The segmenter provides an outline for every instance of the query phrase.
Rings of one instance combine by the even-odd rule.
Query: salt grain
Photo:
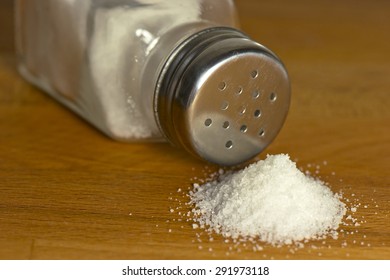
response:
[[[206,226],[210,232],[220,233],[227,238],[236,238],[241,237],[246,238],[255,237],[262,241],[274,244],[290,244],[294,242],[316,238],[322,238],[328,235],[337,238],[337,229],[346,211],[346,207],[340,200],[340,195],[334,193],[322,182],[302,173],[290,159],[288,155],[281,154],[269,156],[265,160],[257,162],[238,172],[221,174],[218,179],[202,185],[194,184],[194,190],[190,194],[191,203],[194,207],[194,215],[193,220],[201,226]]]

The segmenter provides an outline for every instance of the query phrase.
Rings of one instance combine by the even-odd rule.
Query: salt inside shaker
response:
[[[167,140],[196,156],[221,165],[234,165],[248,160],[266,148],[276,136],[284,123],[290,103],[290,85],[287,72],[282,62],[273,52],[253,40],[237,29],[237,20],[233,1],[193,0],[116,0],[16,0],[17,47],[20,74],[114,139],[125,141]]]

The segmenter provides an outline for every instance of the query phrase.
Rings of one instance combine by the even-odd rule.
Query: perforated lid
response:
[[[250,40],[240,32],[227,28],[218,28],[206,31],[191,38],[179,49],[172,56],[167,64],[156,94],[155,102],[157,119],[164,134],[175,144],[183,147],[191,153],[209,161],[222,165],[234,165],[250,159],[266,148],[276,136],[283,124],[288,111],[290,100],[290,87],[287,73],[283,65],[275,55],[263,46]]]

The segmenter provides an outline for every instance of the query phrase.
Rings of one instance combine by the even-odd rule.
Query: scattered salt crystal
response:
[[[352,212],[356,212],[357,210],[357,208],[356,207],[352,207],[351,210]]]
[[[195,229],[199,228],[198,224],[192,224],[192,228]]]
[[[219,233],[228,238],[248,237],[256,237],[263,241],[273,244],[289,244],[293,242],[315,238],[325,238],[328,234],[337,237],[336,231],[346,211],[344,203],[339,200],[341,196],[333,193],[324,183],[302,173],[290,159],[288,155],[281,154],[268,156],[265,160],[255,163],[240,171],[233,173],[221,174],[217,180],[202,185],[194,184],[194,190],[190,194],[190,199],[195,208],[193,220],[203,225],[207,225],[209,230]]]

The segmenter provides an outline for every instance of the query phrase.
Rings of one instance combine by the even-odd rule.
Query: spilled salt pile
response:
[[[340,200],[340,195],[333,193],[323,182],[303,174],[290,159],[288,155],[281,154],[268,156],[265,160],[250,165],[246,168],[235,173],[222,174],[217,180],[200,185],[194,183],[194,190],[190,192],[190,202],[193,206],[193,217],[196,227],[206,228],[209,232],[215,232],[231,238],[255,238],[273,244],[289,244],[310,239],[320,239],[330,235],[335,238],[337,237],[337,230],[346,212],[346,207]]]

